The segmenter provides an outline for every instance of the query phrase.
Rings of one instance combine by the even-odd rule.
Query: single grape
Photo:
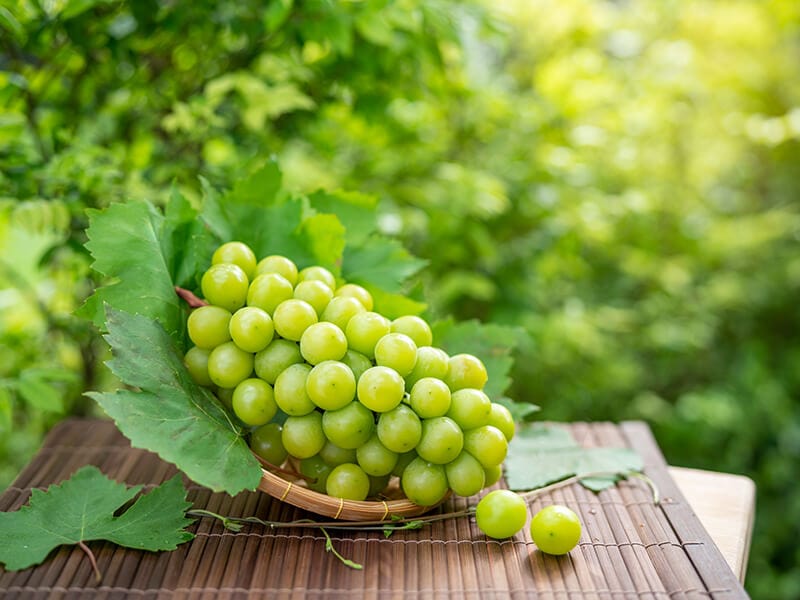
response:
[[[432,342],[432,332],[430,327],[427,322],[418,316],[410,315],[406,315],[394,319],[391,324],[391,331],[404,334],[411,338],[418,347],[431,346]]]
[[[408,464],[410,464],[418,456],[415,450],[411,450],[406,452],[398,454],[398,459],[396,464],[392,471],[392,475],[399,477],[401,477],[403,472]]]
[[[370,485],[370,481],[368,476],[358,465],[351,463],[344,463],[333,468],[328,476],[326,484],[326,491],[328,495],[333,497],[359,501],[366,499],[369,493]]]
[[[485,485],[485,471],[482,465],[468,452],[462,451],[454,460],[445,465],[445,470],[447,477],[449,486],[457,495],[464,496],[470,496],[477,493],[483,489]]]
[[[296,363],[286,368],[277,378],[274,385],[274,396],[277,406],[286,414],[292,416],[300,416],[308,414],[315,410],[316,406],[306,392],[307,379],[312,367],[304,363]]]
[[[528,511],[525,501],[518,493],[503,489],[491,491],[478,502],[475,513],[476,523],[483,533],[491,538],[500,539],[512,537],[524,527],[527,520]]]
[[[297,282],[298,270],[294,262],[288,258],[280,255],[271,255],[262,259],[257,263],[255,273],[256,276],[269,273],[275,273],[280,275],[286,279],[293,287]]]
[[[256,256],[250,247],[243,243],[238,241],[231,241],[223,244],[216,249],[212,256],[212,265],[216,264],[227,263],[234,264],[240,267],[245,273],[249,280],[253,278],[256,268]]]
[[[252,451],[264,460],[272,465],[279,466],[286,460],[288,454],[282,443],[281,438],[282,426],[277,423],[268,423],[253,430],[250,436],[250,447]]]
[[[300,459],[308,458],[315,455],[325,446],[326,438],[322,426],[322,417],[321,413],[314,411],[305,415],[287,417],[283,425],[282,434],[282,443],[290,455]]]
[[[187,331],[190,339],[199,348],[212,349],[230,340],[229,323],[232,317],[231,312],[219,306],[208,305],[196,308],[189,315],[187,321]]]
[[[368,311],[372,311],[374,306],[372,295],[364,287],[357,284],[347,283],[336,289],[335,296],[342,297],[351,297],[356,299]]]
[[[332,469],[332,467],[323,461],[319,454],[300,460],[299,464],[300,472],[308,478],[306,482],[309,488],[320,493],[326,493],[326,489],[327,479]]]
[[[423,506],[431,506],[436,504],[444,498],[449,490],[444,466],[428,462],[418,456],[408,464],[403,471],[401,478],[401,486],[406,497],[414,503]]]
[[[488,424],[491,411],[491,401],[487,395],[481,390],[470,388],[463,388],[452,393],[450,406],[446,415],[455,421],[462,429],[467,430],[482,426]]]
[[[271,318],[267,312],[257,307],[247,306],[236,311],[231,318],[229,324],[230,338],[243,350],[254,353],[263,350],[272,341],[274,334],[274,327]]]
[[[193,380],[199,385],[209,387],[213,385],[208,373],[208,360],[211,350],[194,346],[188,350],[184,356],[184,362]]]
[[[353,350],[348,349],[344,356],[339,360],[348,366],[353,373],[357,382],[361,376],[365,371],[373,366],[371,361],[364,355]]]
[[[298,274],[297,283],[310,280],[317,280],[323,282],[332,290],[336,290],[336,283],[335,276],[327,269],[321,266],[311,266],[301,269]]]
[[[446,352],[441,349],[430,346],[422,346],[417,348],[417,357],[415,365],[410,374],[405,377],[407,389],[410,390],[416,382],[423,378],[428,377],[444,380],[448,372],[449,366],[449,358]]]
[[[232,400],[232,406],[234,413],[246,426],[260,426],[269,422],[276,415],[278,407],[275,401],[273,389],[269,384],[258,378],[248,378],[238,384],[234,389]]]
[[[534,515],[530,524],[530,531],[533,541],[542,552],[553,555],[562,555],[567,553],[577,545],[581,535],[581,523],[576,513],[564,505],[551,505],[543,508]]]
[[[273,339],[267,347],[255,354],[254,361],[254,369],[257,376],[270,384],[274,385],[278,376],[286,369],[293,364],[302,363],[303,359],[298,344],[289,340],[279,339]]]
[[[508,447],[508,443],[505,437],[501,431],[495,427],[487,425],[473,429],[464,432],[464,449],[468,451],[485,467],[500,465],[506,457]]]
[[[300,350],[303,357],[308,363],[315,365],[327,360],[341,360],[347,351],[347,341],[345,335],[340,328],[330,322],[319,322],[311,325],[304,331],[300,339]]]
[[[215,395],[226,408],[232,410],[232,400],[233,392],[235,388],[222,388],[218,387],[216,390]]]
[[[349,348],[359,352],[371,359],[374,358],[374,348],[379,339],[390,332],[390,321],[378,313],[367,311],[353,316],[347,324],[345,331]]]
[[[368,369],[362,373],[357,384],[357,396],[360,402],[371,410],[378,412],[385,412],[393,409],[401,403],[404,395],[404,383],[402,377],[391,368],[383,366],[376,366]]]
[[[314,308],[318,316],[322,314],[330,301],[333,297],[333,293],[330,287],[322,281],[316,280],[306,280],[298,283],[294,289],[294,298],[306,301]]]
[[[403,453],[415,448],[420,440],[422,430],[422,426],[419,418],[413,410],[404,404],[400,404],[390,411],[381,413],[377,425],[377,434],[382,444],[394,452]]]
[[[273,313],[273,320],[276,332],[282,337],[296,342],[300,340],[305,330],[311,325],[318,322],[318,317],[313,307],[303,300],[295,299],[289,299],[278,304]]]
[[[496,402],[492,402],[488,424],[498,428],[510,443],[515,433],[515,425],[513,417],[509,409],[505,406]]]
[[[265,273],[257,276],[250,284],[247,294],[246,302],[248,306],[252,306],[260,308],[272,316],[274,316],[274,311],[279,304],[293,297],[293,286],[286,278],[277,273]]]
[[[378,340],[374,348],[375,361],[377,365],[386,366],[393,369],[402,376],[408,375],[412,371],[416,361],[417,346],[410,337],[401,333],[389,333]]]
[[[375,428],[374,415],[358,401],[351,401],[348,405],[336,410],[326,410],[322,417],[322,426],[327,439],[343,449],[356,449],[365,443],[371,436]]]
[[[454,391],[465,388],[471,388],[482,390],[488,379],[488,375],[485,367],[481,360],[470,354],[463,353],[451,356],[448,362],[448,371],[445,381],[453,392]]]
[[[415,448],[419,456],[430,463],[445,464],[455,459],[462,452],[464,441],[464,436],[460,427],[450,418],[444,416],[422,420],[421,437]]]
[[[373,434],[369,439],[356,449],[357,462],[368,475],[375,476],[383,476],[391,473],[398,461],[398,454],[386,448],[380,441],[377,434]]]
[[[412,388],[409,397],[409,404],[422,419],[443,416],[450,410],[451,401],[451,393],[449,388],[442,380],[430,377],[426,377],[417,381]]]
[[[485,475],[484,487],[488,487],[493,485],[497,483],[501,478],[503,473],[502,470],[502,464],[487,466],[483,466]]]
[[[231,341],[221,344],[212,350],[208,358],[208,373],[210,378],[215,385],[225,388],[233,388],[251,375],[253,368],[253,354],[243,351]]]
[[[201,289],[204,297],[209,303],[233,312],[245,305],[248,293],[249,281],[245,271],[236,265],[228,263],[219,263],[211,266],[203,275],[201,279]]]
[[[320,315],[320,320],[333,323],[345,332],[348,323],[353,316],[359,313],[366,312],[364,306],[355,298],[343,296],[335,296],[330,301]]]
[[[315,365],[310,372],[306,384],[306,391],[310,399],[320,408],[324,410],[336,410],[344,407],[354,399],[356,391],[356,385],[355,378],[351,370],[344,364],[338,361],[328,360]]]
[[[350,448],[341,448],[329,440],[328,440],[323,448],[320,450],[319,455],[327,464],[333,467],[345,463],[355,463],[357,459],[356,449]],[[323,417],[323,430],[324,428],[324,415]]]

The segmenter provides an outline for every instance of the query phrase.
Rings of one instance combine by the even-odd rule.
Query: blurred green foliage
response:
[[[81,392],[111,385],[101,363],[104,351],[90,325],[72,315],[93,287],[84,248],[85,209],[132,198],[165,199],[173,180],[190,199],[198,196],[201,175],[216,187],[227,187],[272,155],[277,157],[290,188],[355,190],[380,197],[382,227],[430,263],[426,275],[431,314],[523,325],[529,335],[517,355],[513,396],[541,405],[544,419],[646,419],[671,463],[748,474],[758,485],[758,510],[746,588],[756,598],[800,598],[800,552],[794,538],[800,513],[797,465],[800,460],[800,215],[798,208],[800,148],[800,4],[793,0],[511,0],[462,3],[451,0],[307,0],[166,2],[159,0],[1,0],[0,5],[0,487],[10,482],[58,418],[92,411]]]

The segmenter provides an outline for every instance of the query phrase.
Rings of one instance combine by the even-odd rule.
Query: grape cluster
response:
[[[407,499],[427,507],[437,503],[450,491],[467,497],[498,481],[515,425],[507,407],[491,401],[483,390],[488,377],[484,363],[467,353],[451,355],[433,345],[431,327],[420,317],[409,315],[390,320],[373,310],[373,298],[363,286],[339,281],[323,266],[310,266],[300,270],[288,257],[273,255],[258,260],[252,250],[241,242],[227,242],[214,251],[211,265],[201,278],[201,292],[207,304],[192,310],[186,325],[193,345],[185,355],[186,366],[197,383],[211,388],[249,430],[250,448],[267,462],[279,466],[292,457],[312,489],[336,497],[357,500],[378,496],[396,476]]]

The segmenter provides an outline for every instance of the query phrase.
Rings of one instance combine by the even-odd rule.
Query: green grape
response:
[[[275,273],[283,277],[293,286],[297,283],[298,270],[294,262],[288,258],[280,255],[271,255],[262,259],[257,263],[255,273],[256,276],[269,273]]]
[[[422,430],[422,426],[419,418],[413,410],[404,404],[400,404],[391,410],[380,414],[377,426],[377,434],[382,444],[394,452],[403,453],[415,448],[420,440]]]
[[[339,360],[348,366],[353,373],[357,382],[361,376],[365,371],[373,366],[371,361],[364,355],[353,350],[348,349],[344,356]]]
[[[484,487],[488,487],[493,485],[497,483],[501,478],[503,473],[502,470],[502,464],[487,466],[482,467],[484,468],[485,478]]]
[[[296,343],[289,340],[279,339],[274,339],[267,347],[255,354],[254,363],[254,369],[257,376],[271,384],[274,385],[278,376],[286,369],[293,364],[302,363],[303,359],[299,347]]]
[[[377,365],[386,366],[393,369],[402,376],[408,375],[413,370],[416,360],[417,347],[411,338],[404,334],[400,333],[389,333],[377,341],[374,350],[375,361]]]
[[[448,371],[447,375],[444,379],[452,391],[467,388],[482,390],[488,379],[488,375],[484,364],[476,357],[470,354],[457,354],[449,358],[448,365]]]
[[[221,388],[217,387],[215,394],[216,396],[224,406],[231,410],[232,410],[232,399],[234,388]]]
[[[279,423],[268,423],[253,430],[250,436],[250,447],[253,452],[264,460],[272,465],[279,466],[285,462],[288,454],[281,441],[282,427]]]
[[[321,413],[314,411],[305,415],[287,417],[283,425],[282,434],[282,442],[287,451],[291,456],[301,459],[308,458],[315,455],[325,446],[326,438],[322,426],[322,417]]]
[[[411,450],[403,453],[398,454],[398,459],[396,464],[392,471],[392,475],[399,477],[401,477],[403,472],[407,465],[411,463],[418,456],[415,450]]]
[[[518,494],[509,490],[502,489],[489,492],[477,504],[475,515],[477,525],[485,535],[492,538],[499,539],[512,537],[524,527],[528,516],[527,506],[524,499]]]
[[[451,392],[447,385],[439,379],[428,377],[417,380],[410,391],[409,400],[410,405],[419,416],[424,419],[442,416],[446,414],[450,408],[451,402]]]
[[[390,324],[389,320],[379,314],[374,312],[368,311],[354,315],[348,322],[345,331],[349,348],[359,352],[371,359],[374,358],[374,348],[379,339],[390,332]]]
[[[333,323],[345,332],[348,323],[353,316],[359,313],[366,312],[364,307],[356,298],[341,296],[335,296],[330,301],[325,308],[320,316],[320,320]]]
[[[405,377],[407,389],[410,390],[416,382],[423,378],[428,377],[444,380],[448,372],[449,357],[443,350],[430,346],[422,346],[417,348],[417,357],[415,365],[410,374]]]
[[[272,386],[258,378],[248,378],[238,384],[234,389],[232,400],[232,408],[235,414],[246,426],[260,426],[269,422],[277,412],[277,407]]]
[[[194,344],[200,348],[211,349],[230,340],[229,323],[232,316],[230,311],[218,306],[208,305],[196,308],[189,315],[187,321],[187,330],[189,337]]]
[[[479,461],[466,451],[462,451],[454,460],[445,465],[445,470],[447,477],[449,486],[457,495],[464,496],[470,496],[477,493],[483,489],[485,485],[485,472],[484,468]]]
[[[295,299],[290,299],[282,302],[275,308],[273,315],[273,320],[276,332],[283,338],[297,342],[301,339],[303,333],[310,326],[318,322],[317,314],[311,306],[306,301]]]
[[[362,286],[351,283],[347,283],[336,289],[335,296],[342,297],[350,297],[354,298],[368,311],[372,311],[374,306],[372,295]]]
[[[251,248],[242,242],[232,241],[223,244],[216,249],[212,256],[212,265],[225,263],[234,264],[240,267],[245,273],[249,280],[253,278],[256,268],[256,257]]]
[[[370,410],[357,401],[351,401],[348,405],[336,410],[325,410],[322,417],[323,430],[328,440],[340,447],[346,449],[356,449],[367,441],[371,436],[375,428],[374,417]]]
[[[401,403],[404,395],[404,382],[398,373],[389,367],[375,366],[368,369],[362,373],[357,383],[357,396],[360,402],[370,409],[376,412],[385,412],[393,409]]]
[[[539,510],[533,517],[530,524],[530,533],[534,542],[542,552],[553,555],[563,555],[572,550],[577,544],[581,535],[581,524],[577,514],[566,506],[558,505],[550,505]]]
[[[319,455],[325,462],[331,466],[336,466],[345,463],[355,463],[357,459],[356,449],[350,448],[341,448],[329,440],[328,440],[325,445],[319,453]],[[323,417],[323,430],[324,428],[324,415]]]
[[[299,282],[295,287],[293,297],[308,302],[315,310],[317,315],[321,315],[333,297],[333,293],[330,287],[322,281],[316,280],[307,280]]]
[[[421,506],[431,506],[436,504],[444,498],[448,491],[448,484],[444,466],[428,462],[418,456],[406,466],[401,476],[401,486],[406,497],[414,503]]]
[[[508,443],[502,432],[498,429],[490,425],[487,425],[473,429],[464,432],[464,449],[474,456],[484,467],[488,467],[498,465],[502,463],[506,456],[508,448]]]
[[[311,370],[310,366],[304,363],[296,363],[287,367],[277,378],[274,385],[274,396],[277,406],[286,414],[292,416],[300,416],[308,414],[315,410],[316,406],[309,397],[306,391],[307,378]]]
[[[315,365],[310,372],[306,385],[306,391],[311,400],[320,408],[324,410],[336,410],[342,408],[348,404],[355,398],[356,388],[355,378],[351,370],[344,364],[338,361],[328,360]]]
[[[194,346],[188,350],[184,356],[184,362],[193,380],[199,385],[209,387],[213,385],[208,373],[208,360],[211,350]]]
[[[417,347],[431,346],[433,337],[431,329],[427,322],[418,316],[410,315],[406,315],[394,319],[391,324],[391,331],[393,332],[405,334],[413,340]]]
[[[389,475],[396,466],[398,459],[398,454],[386,448],[380,441],[377,434],[373,434],[369,439],[356,449],[357,462],[368,475],[375,476],[380,476]]]
[[[321,266],[309,266],[299,271],[297,281],[298,284],[303,281],[316,280],[323,282],[332,290],[336,290],[336,281],[334,275],[327,269]]]
[[[509,409],[505,406],[496,402],[492,402],[488,424],[498,428],[510,443],[515,434],[515,425],[513,417]]]
[[[203,296],[209,303],[233,312],[245,305],[248,293],[249,281],[245,272],[235,264],[221,263],[210,266],[201,279],[201,288]]]
[[[271,318],[267,312],[257,307],[247,306],[236,311],[231,318],[229,324],[230,338],[243,350],[254,353],[263,350],[272,341],[274,334],[274,327]]]
[[[277,306],[283,302],[293,297],[293,286],[288,280],[278,273],[265,273],[257,276],[250,284],[247,294],[246,302],[248,306],[252,306],[260,308],[272,316]]]
[[[253,368],[253,354],[243,351],[231,341],[222,344],[213,349],[208,358],[208,373],[211,380],[215,385],[225,388],[233,388],[251,375]]]
[[[473,429],[488,424],[491,411],[491,400],[483,391],[470,388],[464,388],[451,393],[451,403],[446,415],[452,419],[464,430]]]
[[[370,484],[370,488],[368,493],[368,497],[376,497],[380,495],[386,488],[390,482],[391,476],[389,475],[375,476],[369,475]]]
[[[422,420],[421,437],[415,449],[420,457],[426,461],[438,464],[445,464],[451,462],[461,453],[464,442],[464,435],[460,427],[450,418],[444,416]]]
[[[311,325],[303,332],[299,342],[301,354],[308,363],[315,365],[327,360],[341,360],[347,351],[347,341],[344,333],[334,324],[327,322],[319,322]]]
[[[326,490],[327,479],[333,468],[323,461],[319,455],[315,455],[310,457],[300,460],[299,465],[300,472],[310,479],[306,482],[310,490],[325,494]]]
[[[329,496],[333,497],[359,501],[365,500],[368,496],[370,488],[370,481],[368,476],[358,465],[351,463],[344,463],[333,468],[327,477],[326,488],[326,492]]]

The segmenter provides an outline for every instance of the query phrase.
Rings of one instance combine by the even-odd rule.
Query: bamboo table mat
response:
[[[499,541],[486,538],[469,517],[434,522],[418,530],[397,531],[387,538],[382,531],[329,531],[334,547],[344,556],[363,565],[363,570],[350,569],[325,550],[325,535],[316,528],[274,529],[249,523],[237,534],[226,529],[215,519],[203,519],[190,526],[196,538],[172,552],[155,553],[126,549],[104,542],[89,542],[103,576],[97,584],[89,561],[78,547],[60,547],[42,565],[13,573],[0,569],[0,595],[4,600],[36,598],[94,599],[251,598],[533,598],[564,600],[579,598],[673,600],[683,598],[748,598],[744,590],[670,477],[663,457],[647,425],[641,422],[563,424],[583,446],[631,447],[643,457],[646,474],[656,483],[663,499],[654,505],[651,489],[635,478],[597,495],[576,484],[554,490],[531,501],[531,513],[549,503],[564,503],[578,512],[584,527],[579,545],[563,558],[545,555],[536,549],[526,528],[512,539]],[[130,485],[143,484],[147,490],[173,476],[176,469],[149,452],[132,448],[111,421],[69,419],[52,429],[39,453],[0,497],[0,511],[16,510],[28,500],[31,490],[62,481],[83,465],[94,464],[108,476]],[[229,516],[255,516],[265,520],[287,521],[315,516],[256,491],[230,497],[187,482],[188,496],[195,506]],[[436,510],[449,511],[465,507],[471,500],[455,497]]]

